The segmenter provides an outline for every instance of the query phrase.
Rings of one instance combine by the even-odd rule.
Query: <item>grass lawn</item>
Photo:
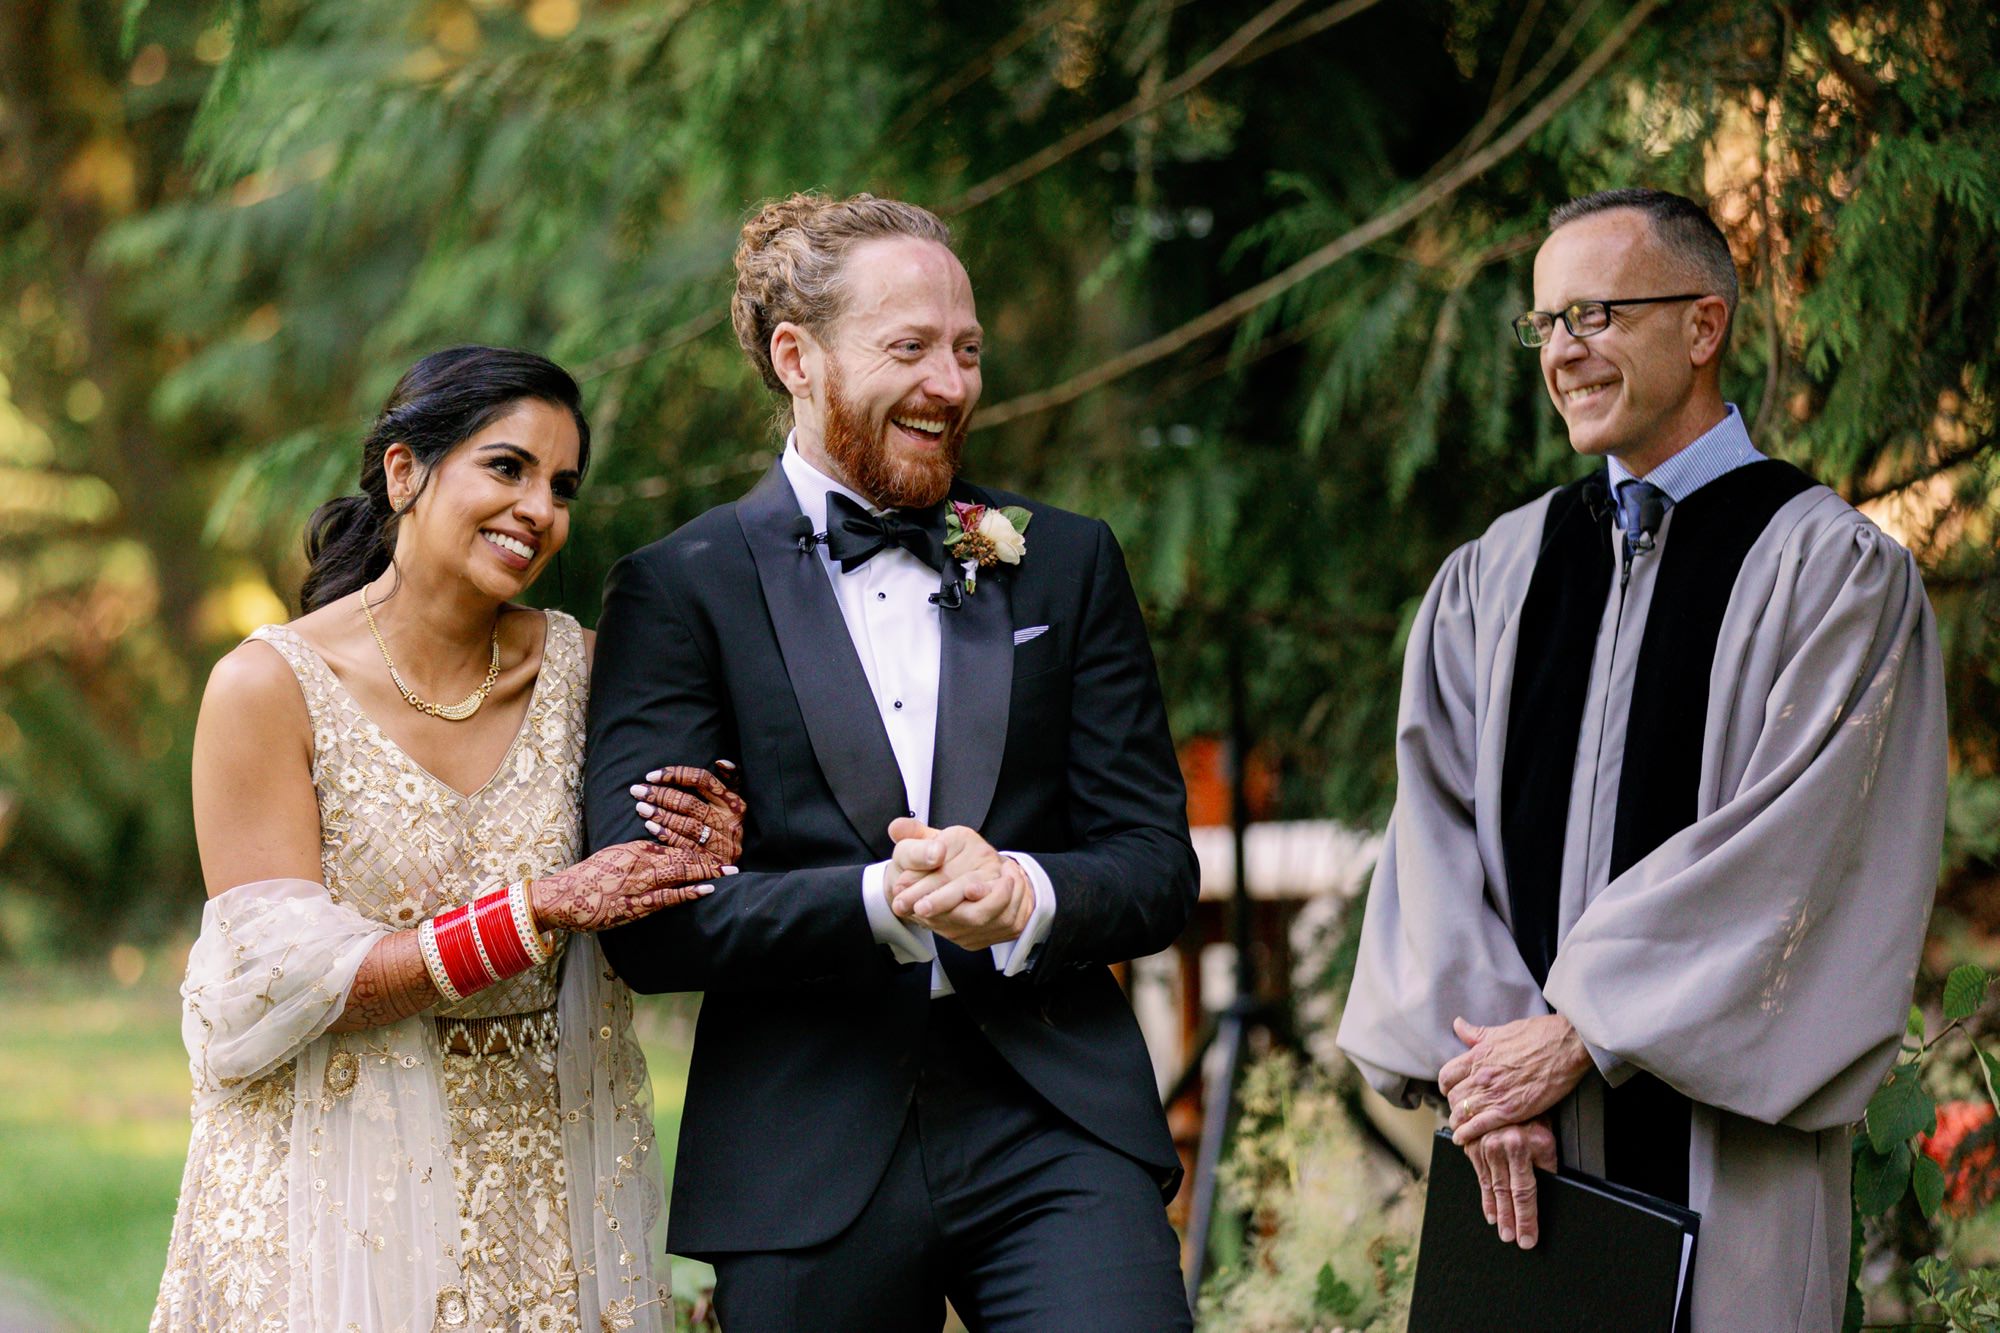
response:
[[[0,970],[0,1288],[23,1287],[85,1330],[140,1330],[148,1320],[162,1269],[189,1132],[189,1076],[179,1035],[178,966],[153,959],[136,985],[121,987],[103,971]],[[640,998],[639,1029],[652,1069],[660,1147],[670,1172],[685,1084],[693,1005],[683,998]],[[704,1280],[698,1265],[676,1270],[675,1284],[686,1296]]]

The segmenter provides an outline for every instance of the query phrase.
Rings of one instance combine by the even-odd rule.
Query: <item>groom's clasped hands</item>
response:
[[[978,831],[961,825],[935,830],[914,817],[893,820],[887,830],[896,844],[883,887],[895,915],[938,934],[972,952],[1021,937],[1035,906],[1033,888],[1020,864],[996,851]]]

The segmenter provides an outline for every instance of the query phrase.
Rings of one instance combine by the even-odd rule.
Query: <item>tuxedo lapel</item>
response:
[[[906,811],[905,787],[889,739],[874,705],[872,693],[816,548],[799,548],[800,532],[811,533],[815,526],[800,523],[801,510],[780,465],[775,467],[737,506],[737,516],[751,552],[789,679],[820,769],[854,831],[873,852],[886,859],[892,849],[886,825]]]
[[[978,830],[984,823],[995,792],[1007,736],[1012,676],[1011,574],[998,566],[980,574],[975,592],[962,596],[959,610],[940,610],[941,652],[938,707],[930,814],[931,827],[962,825]],[[984,496],[966,495],[958,498],[984,500]]]

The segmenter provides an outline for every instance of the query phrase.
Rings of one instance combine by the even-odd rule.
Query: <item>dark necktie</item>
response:
[[[916,510],[889,510],[877,515],[840,492],[828,492],[826,538],[829,555],[838,562],[843,573],[853,571],[884,550],[900,547],[937,571],[945,564],[943,503]]]
[[[1661,489],[1645,481],[1629,480],[1619,485],[1617,501],[1620,521],[1631,554],[1643,554],[1653,549],[1655,537],[1671,502]]]

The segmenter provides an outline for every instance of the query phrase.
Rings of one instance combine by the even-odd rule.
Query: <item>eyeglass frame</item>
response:
[[[1522,323],[1537,315],[1544,315],[1551,321],[1548,333],[1552,335],[1555,321],[1559,320],[1571,337],[1580,339],[1595,336],[1610,327],[1610,311],[1618,306],[1647,305],[1704,299],[1713,293],[1695,293],[1669,296],[1576,301],[1556,312],[1546,312],[1532,309],[1517,316],[1511,323],[1520,345],[1529,350],[1536,350],[1548,344],[1551,338],[1545,337],[1539,342],[1529,342],[1526,335],[1533,326]],[[1578,331],[1572,317],[1587,307],[1602,307],[1605,312],[1605,324],[1588,332]]]

